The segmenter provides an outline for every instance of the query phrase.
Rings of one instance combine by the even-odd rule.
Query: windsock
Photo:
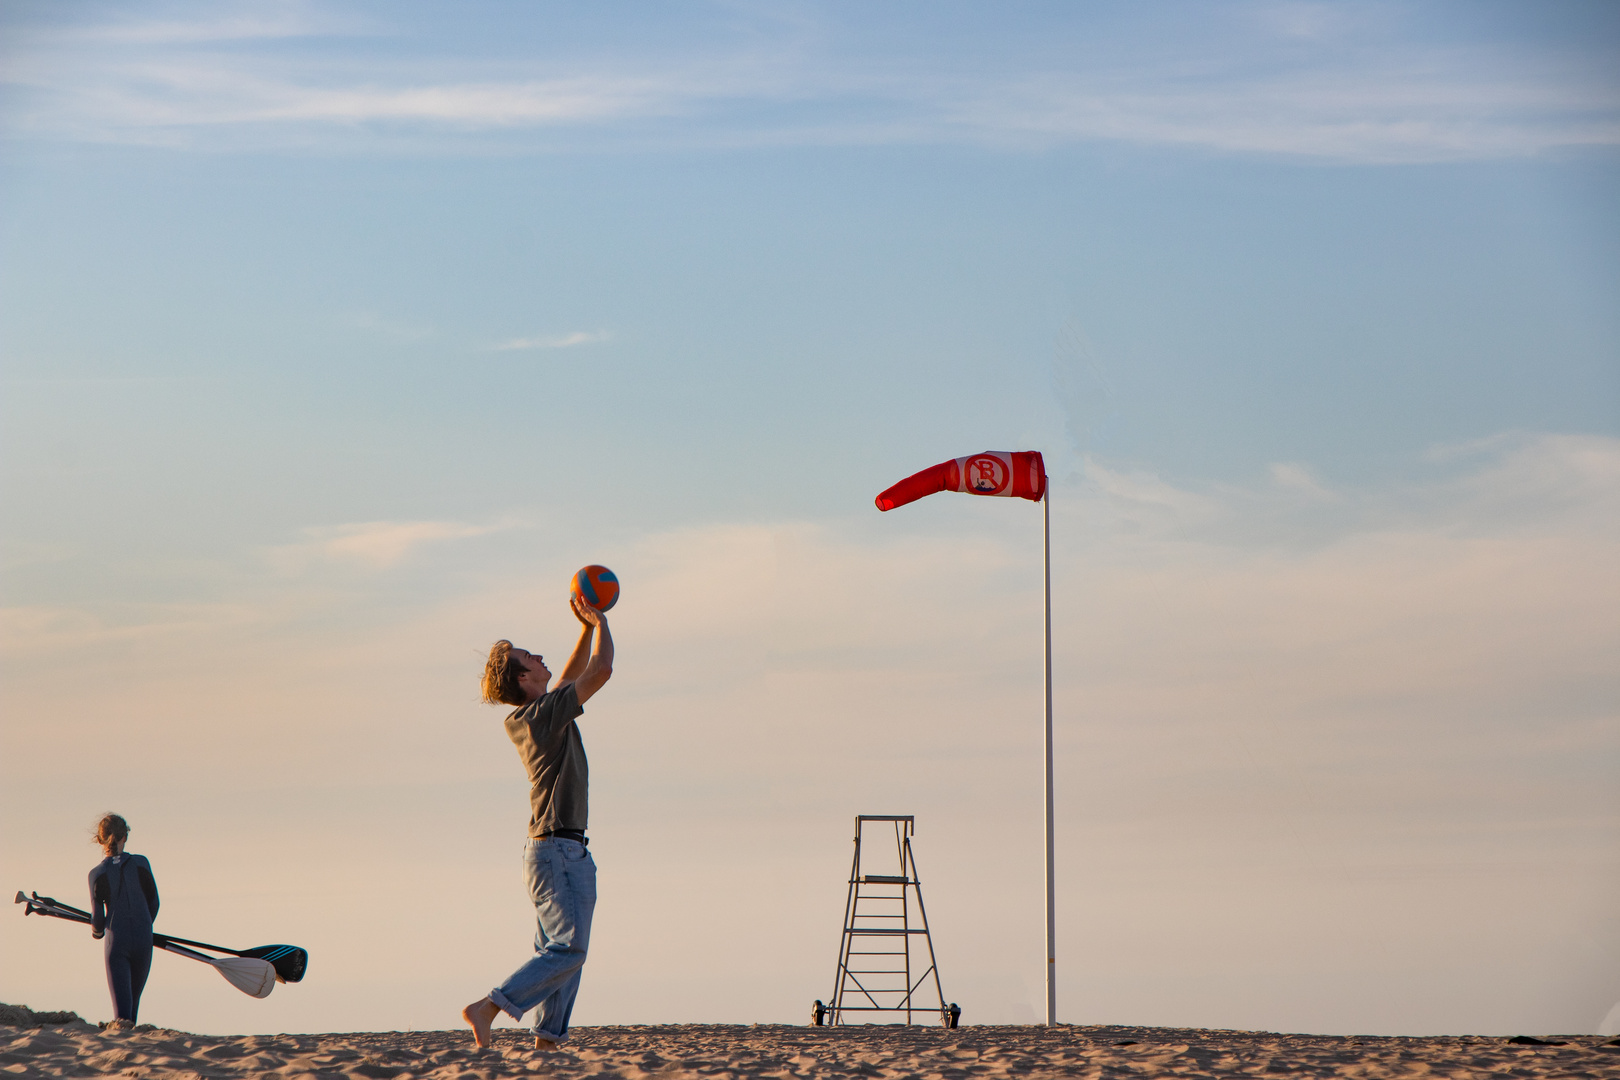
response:
[[[1046,492],[1046,476],[1041,452],[987,452],[947,461],[921,471],[888,488],[876,497],[875,504],[880,511],[887,511],[937,492],[953,491],[992,496],[1016,497],[1038,502]]]

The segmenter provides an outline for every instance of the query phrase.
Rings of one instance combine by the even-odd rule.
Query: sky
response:
[[[519,876],[528,784],[476,679],[497,637],[560,658],[573,641],[566,582],[586,562],[618,572],[615,676],[582,716],[601,897],[575,1023],[802,1023],[832,988],[855,814],[916,814],[914,846],[945,992],[967,1023],[1034,1023],[1043,1016],[1041,509],[1031,503],[940,495],[880,516],[875,493],[921,467],[982,450],[1043,450],[1051,481],[1058,1019],[1353,1034],[1620,1033],[1620,138],[1620,11],[1608,3],[757,4],[5,3],[0,23],[0,884],[83,904],[98,815],[123,812],[163,891],[160,931],[241,946],[287,941],[310,949],[309,978],[253,1001],[184,958],[157,956],[141,1019],[201,1033],[445,1028],[527,956],[533,922]],[[77,927],[0,919],[0,1000],[110,1018],[98,948]]]

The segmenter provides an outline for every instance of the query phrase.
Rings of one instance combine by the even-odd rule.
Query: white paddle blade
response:
[[[276,974],[274,966],[266,960],[243,957],[229,957],[208,960],[229,982],[243,992],[256,998],[266,998],[272,991],[276,983]]]

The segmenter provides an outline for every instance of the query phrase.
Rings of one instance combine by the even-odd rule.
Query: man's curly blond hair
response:
[[[482,702],[491,704],[500,703],[516,706],[526,704],[526,697],[518,682],[524,672],[523,666],[511,658],[512,642],[502,639],[494,644],[489,653],[481,682]]]

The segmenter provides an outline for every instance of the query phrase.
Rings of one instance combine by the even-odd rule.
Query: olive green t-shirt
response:
[[[535,837],[560,829],[585,830],[587,825],[588,764],[575,718],[584,713],[572,682],[514,711],[506,718],[505,728],[520,756],[530,780],[531,816],[527,835]]]

